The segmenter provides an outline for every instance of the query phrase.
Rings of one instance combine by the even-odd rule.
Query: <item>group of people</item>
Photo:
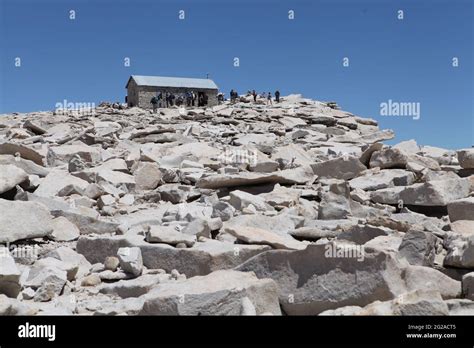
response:
[[[235,103],[237,99],[239,96],[237,91],[234,91],[233,88],[230,92],[230,99],[231,103]]]
[[[271,92],[268,92],[265,96],[265,93],[262,93],[262,97],[265,98],[266,96],[267,104],[268,105],[272,105],[273,103],[272,95]],[[276,90],[275,93],[275,100],[278,104],[280,101],[280,94],[279,90]],[[252,93],[254,100],[256,103],[257,95],[254,89],[252,92]]]
[[[174,105],[178,106],[189,106],[187,107],[196,106],[196,100],[198,108],[199,107],[207,105],[208,101],[208,96],[204,93],[199,93],[197,94],[193,91],[188,91],[183,94],[179,94],[175,95],[174,93],[166,92],[165,93],[161,92],[157,95],[151,98],[150,103],[152,104],[153,110],[156,113],[158,107],[164,107],[168,108]]]
[[[273,100],[272,93],[270,92],[266,93],[264,92],[260,94],[260,97],[266,99],[266,101],[267,105],[271,105],[273,104]],[[232,89],[230,92],[230,99],[231,103],[235,103],[239,96],[237,92]],[[247,96],[252,96],[254,102],[257,102],[257,97],[259,96],[255,90],[253,90],[247,92]],[[279,90],[276,90],[274,94],[275,96],[275,100],[278,104],[280,101],[280,94]]]
[[[170,107],[174,105],[178,106],[185,106],[192,107],[196,106],[201,107],[208,104],[208,95],[205,93],[199,93],[197,94],[193,91],[188,91],[183,94],[179,94],[175,95],[174,93],[166,92],[165,93],[161,92],[151,98],[150,102],[153,108],[153,112],[157,112],[158,107]],[[271,92],[266,93],[264,92],[259,95],[253,90],[247,92],[247,96],[253,96],[253,101],[257,103],[257,97],[266,99],[266,105],[273,105],[273,97]],[[238,100],[239,96],[238,92],[233,89],[230,92],[230,100],[232,104]],[[219,93],[217,97],[219,105],[225,100],[223,93]],[[277,89],[274,94],[276,103],[280,103],[280,93]]]

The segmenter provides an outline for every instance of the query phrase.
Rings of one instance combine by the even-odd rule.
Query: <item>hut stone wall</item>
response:
[[[213,106],[218,104],[217,95],[218,91],[214,89],[181,88],[165,87],[143,86],[138,86],[132,78],[128,86],[128,93],[127,102],[129,106],[137,106],[141,108],[147,109],[151,109],[153,104],[149,103],[153,96],[157,96],[161,92],[164,96],[166,92],[173,93],[176,97],[180,95],[184,96],[187,91],[193,91],[196,95],[200,92],[205,93],[208,97],[208,102],[207,106]],[[163,105],[159,105],[159,107],[165,107],[164,103]]]

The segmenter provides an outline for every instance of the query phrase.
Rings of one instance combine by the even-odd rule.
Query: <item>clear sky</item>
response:
[[[421,144],[455,149],[474,145],[473,80],[473,0],[467,0],[180,0],[0,0],[0,113],[50,110],[65,99],[70,102],[124,101],[126,82],[130,74],[199,77],[206,77],[207,72],[227,96],[230,89],[268,91],[280,90],[282,94],[297,93],[319,100],[336,101],[346,110],[358,115],[378,120],[382,128],[392,128],[398,137],[392,143],[413,138]],[[421,115],[419,121],[409,117],[388,117],[380,115],[380,103],[389,101],[420,103]],[[404,10],[404,20],[398,20],[398,10]],[[343,57],[349,58],[349,67],[343,67]],[[453,68],[453,56],[458,58],[459,66]],[[180,10],[185,10],[185,20],[179,19]],[[21,58],[21,67],[15,67],[16,57]],[[123,62],[127,56],[131,60],[128,68]],[[75,20],[70,19],[70,10],[75,10]],[[288,18],[290,9],[294,11],[294,20]],[[233,66],[236,56],[241,66]]]

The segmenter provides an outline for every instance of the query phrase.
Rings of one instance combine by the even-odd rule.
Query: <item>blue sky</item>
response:
[[[394,129],[398,138],[391,143],[413,138],[421,144],[453,148],[469,147],[474,144],[473,81],[473,1],[469,0],[238,0],[138,0],[134,1],[112,0],[0,0],[0,113],[50,110],[65,99],[72,102],[124,101],[126,82],[130,74],[201,77],[209,75],[227,95],[231,87],[241,92],[254,88],[258,91],[273,91],[278,88],[283,94],[296,93],[319,100],[335,100],[346,110],[358,115],[377,119],[382,127]],[[418,121],[408,117],[380,117],[380,103],[389,101],[420,102],[422,115]],[[295,20],[288,20],[288,10],[295,10]],[[459,67],[452,67],[452,57],[459,57]],[[76,20],[69,20],[70,9],[76,10]],[[398,9],[404,10],[404,20],[397,19]],[[124,67],[124,57],[130,57],[131,67]],[[179,10],[185,10],[185,20],[178,19]],[[21,57],[21,67],[15,67],[15,57]],[[343,67],[343,57],[349,57],[349,67]],[[233,66],[235,56],[240,59],[240,67]]]

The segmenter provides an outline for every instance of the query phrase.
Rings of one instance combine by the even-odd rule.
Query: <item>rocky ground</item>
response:
[[[46,112],[0,115],[0,244],[0,315],[36,314],[129,315],[144,314],[201,315],[304,315],[363,315],[372,314],[417,315],[474,314],[474,148],[456,151],[418,145],[413,139],[390,147],[381,143],[394,137],[392,130],[379,130],[377,122],[292,94],[271,107],[260,99],[255,103],[245,96],[235,105],[225,104],[205,109],[160,109],[158,113],[103,102],[91,116],[84,112]]]

